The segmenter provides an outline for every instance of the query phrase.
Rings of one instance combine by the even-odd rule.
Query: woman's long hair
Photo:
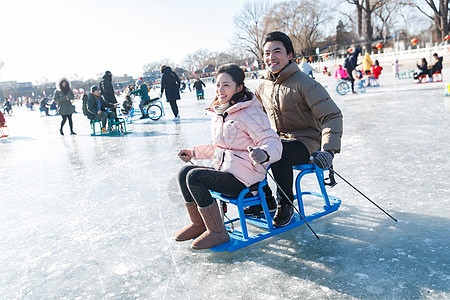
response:
[[[57,88],[62,91],[64,95],[68,95],[71,89],[70,87],[70,83],[68,79],[66,78],[61,78],[58,82]],[[66,86],[64,87],[62,86],[62,82],[64,81],[66,82]]]
[[[245,86],[244,82],[245,78],[245,74],[243,70],[239,66],[235,64],[226,64],[219,67],[215,76],[216,80],[218,75],[222,73],[226,73],[231,76],[232,80],[237,84],[237,86],[243,85],[243,90],[233,95],[230,100],[231,106],[237,103],[251,100],[253,97],[253,93]],[[213,102],[214,104],[218,99],[217,94]]]

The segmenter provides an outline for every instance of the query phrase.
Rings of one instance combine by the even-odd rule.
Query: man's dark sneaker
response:
[[[257,205],[252,206],[245,208],[244,209],[244,213],[246,216],[250,216],[251,215],[256,217],[260,217],[263,213],[263,208],[261,204],[259,204]],[[270,214],[276,211],[277,209],[277,203],[272,195],[271,197],[267,197],[266,200]]]
[[[140,119],[150,118],[149,117],[149,115],[147,114],[145,114],[141,116]]]
[[[294,211],[292,205],[288,204],[279,204],[275,215],[273,219],[273,226],[276,227],[282,227],[287,225],[290,223],[293,216]]]

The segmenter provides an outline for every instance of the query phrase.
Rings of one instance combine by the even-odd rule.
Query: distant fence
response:
[[[436,44],[430,47],[428,43],[428,47],[418,48],[420,47],[414,48],[410,47],[404,50],[396,50],[392,48],[387,48],[382,50],[382,53],[371,53],[371,57],[372,61],[378,60],[381,66],[385,68],[391,65],[394,60],[398,59],[402,69],[408,69],[415,68],[418,60],[425,58],[429,64],[433,62],[432,57],[433,53],[438,53],[438,55],[444,57],[443,62],[444,67],[450,66],[450,44],[445,43],[441,44]],[[344,58],[334,59],[330,56],[329,59],[321,62],[310,63],[313,67],[322,71],[325,66],[329,69],[344,63]],[[362,59],[360,54],[358,62]]]

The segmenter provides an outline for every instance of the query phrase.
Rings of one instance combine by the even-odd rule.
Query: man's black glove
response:
[[[330,151],[317,151],[319,152],[314,152],[312,153],[310,158],[313,162],[315,164],[320,168],[326,170],[324,169],[329,169],[332,165],[333,157],[334,159],[334,154]]]

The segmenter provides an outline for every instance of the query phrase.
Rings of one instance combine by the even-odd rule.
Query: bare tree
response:
[[[363,5],[365,0],[344,0],[347,2],[356,6],[357,18],[357,32],[359,36],[363,36],[362,25],[363,9]]]
[[[187,55],[186,55],[184,59],[183,60],[183,64],[184,68],[190,71],[195,71],[205,66],[210,54],[210,52],[206,49],[200,49],[195,52]]]
[[[405,0],[402,4],[410,5],[416,8],[427,17],[434,22],[435,27],[434,36],[435,41],[442,41],[444,37],[448,34],[449,30],[448,11],[449,13],[449,0],[419,0],[421,1],[415,0]],[[425,2],[432,11],[433,13],[432,15],[428,14],[418,3],[422,3]]]
[[[233,18],[236,31],[236,39],[233,46],[241,47],[256,57],[260,57],[264,37],[267,33],[266,14],[270,7],[269,1],[253,0],[245,3],[241,12]]]
[[[280,29],[289,35],[293,41],[294,45],[294,48],[304,55],[308,55],[313,54],[318,40],[321,36],[320,29],[321,24],[326,20],[326,13],[322,5],[317,5],[317,1],[309,0],[291,0],[278,3],[274,5],[268,14],[270,20],[266,22],[270,30]]]
[[[381,22],[381,33],[383,37],[384,42],[386,42],[388,33],[391,29],[390,22],[392,18],[392,16],[397,10],[400,5],[400,1],[398,0],[389,0],[382,6],[380,8],[376,13],[376,15],[379,19]]]

